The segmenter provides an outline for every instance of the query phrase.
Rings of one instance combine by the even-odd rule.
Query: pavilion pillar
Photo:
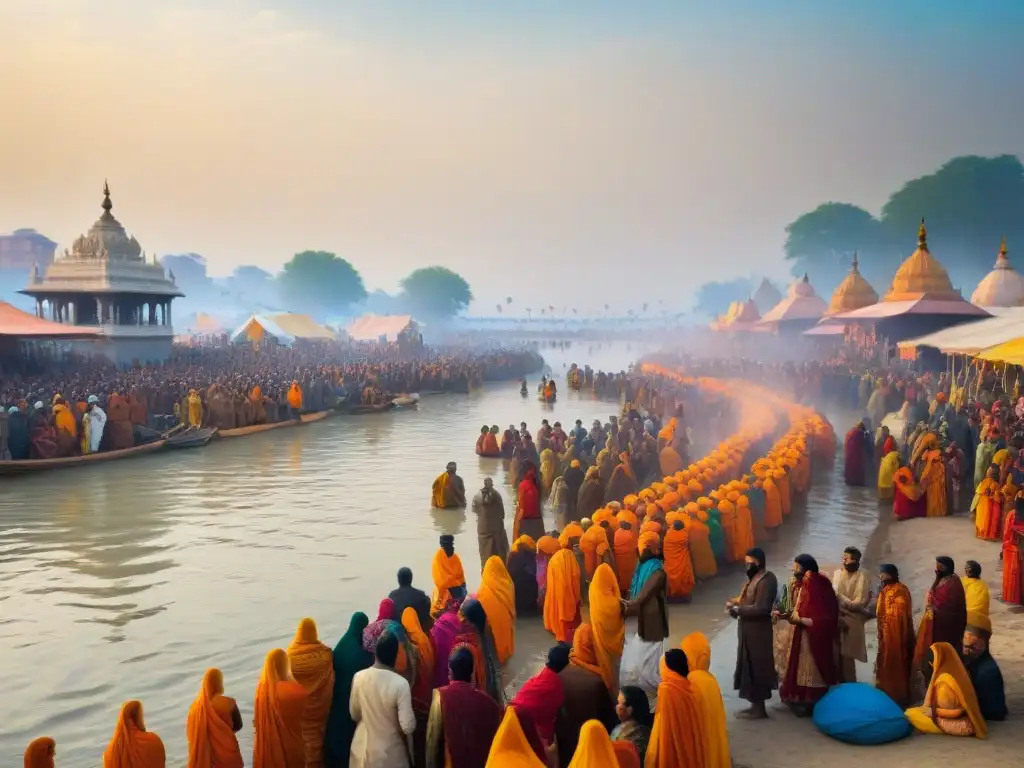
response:
[[[169,299],[166,303],[167,312],[166,321],[166,325],[169,326],[172,324],[171,307],[171,302]]]
[[[148,306],[149,310],[148,317],[148,325],[152,326],[157,325],[157,306],[156,302],[150,301]]]

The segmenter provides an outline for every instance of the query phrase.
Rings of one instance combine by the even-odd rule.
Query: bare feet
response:
[[[761,707],[751,706],[753,707],[733,713],[737,719],[752,720],[768,719],[767,713],[763,706]]]

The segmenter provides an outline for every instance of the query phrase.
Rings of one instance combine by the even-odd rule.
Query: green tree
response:
[[[416,269],[401,281],[403,302],[413,314],[422,317],[444,318],[453,316],[468,307],[473,298],[469,284],[460,274],[439,265]]]
[[[295,255],[284,267],[278,278],[281,297],[290,309],[312,311],[317,314],[342,313],[351,305],[365,299],[366,291],[360,273],[347,261],[327,251],[305,251]]]
[[[695,297],[695,310],[711,318],[715,318],[725,313],[728,309],[730,304],[735,301],[745,301],[750,298],[755,288],[753,280],[749,278],[738,278],[723,282],[709,282],[700,286]]]
[[[954,283],[964,287],[966,292],[991,269],[1001,238],[1006,235],[1012,256],[1016,242],[1018,251],[1024,252],[1024,167],[1018,157],[1011,155],[993,157],[964,156],[951,159],[935,172],[909,181],[890,197],[882,210],[882,223],[892,238],[899,242],[906,256],[915,246],[918,227],[922,217],[926,220],[929,243],[933,252],[949,271]]]
[[[827,202],[799,217],[786,227],[785,258],[791,262],[791,273],[801,278],[806,272],[819,291],[828,291],[842,280],[849,271],[853,253],[858,252],[861,273],[870,281],[874,279],[889,279],[896,266],[884,227],[868,211],[848,203]]]

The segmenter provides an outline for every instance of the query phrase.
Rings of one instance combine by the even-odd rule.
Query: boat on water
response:
[[[301,414],[299,419],[292,419],[276,422],[217,431],[217,436],[221,438],[231,438],[244,436],[277,429],[300,426],[304,424],[313,423],[325,419],[336,411],[318,411],[320,412],[305,413]]]
[[[393,401],[396,407],[409,407],[417,405],[420,399],[420,395],[416,393],[409,394],[401,395],[395,397]]]
[[[200,447],[206,446],[213,439],[219,434],[217,428],[211,427],[190,429],[171,436],[167,440],[167,447],[174,449],[182,449]]]
[[[375,404],[353,404],[342,410],[342,413],[350,415],[363,415],[384,413],[393,409],[397,406],[393,400],[385,403]]]
[[[124,449],[87,454],[83,455],[49,459],[37,459],[0,461],[0,476],[24,474],[54,469],[77,467],[147,455],[167,448],[168,439],[161,439]]]

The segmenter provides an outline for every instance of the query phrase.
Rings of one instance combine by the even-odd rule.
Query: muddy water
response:
[[[15,765],[30,738],[46,733],[57,739],[61,764],[97,765],[123,700],[142,699],[148,726],[166,741],[169,765],[182,765],[186,755],[185,716],[206,668],[215,664],[224,671],[228,694],[237,697],[246,725],[251,721],[253,695],[265,652],[287,645],[299,619],[315,616],[325,643],[334,644],[356,609],[375,616],[378,602],[395,586],[395,570],[405,564],[414,569],[417,584],[430,591],[429,564],[441,533],[455,533],[472,590],[480,572],[474,524],[465,511],[435,511],[429,505],[431,482],[449,460],[457,461],[469,493],[475,493],[489,474],[504,491],[509,528],[513,506],[501,461],[477,459],[473,450],[481,425],[528,422],[534,431],[542,420],[606,419],[616,406],[564,392],[553,407],[519,395],[518,385],[493,385],[473,395],[427,397],[418,409],[367,417],[338,418],[302,427],[216,443],[200,451],[170,453],[124,462],[0,481],[0,765]],[[597,369],[620,370],[649,350],[639,345],[607,344],[542,351],[561,381],[567,364],[584,361]],[[516,670],[532,665],[550,642],[541,627],[523,625],[519,636]],[[240,732],[244,755],[251,755],[251,727]]]

